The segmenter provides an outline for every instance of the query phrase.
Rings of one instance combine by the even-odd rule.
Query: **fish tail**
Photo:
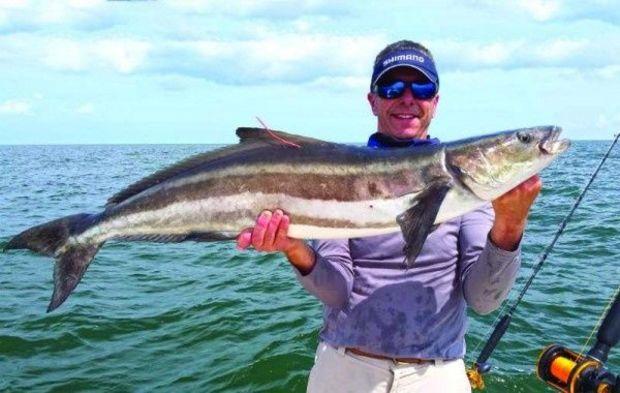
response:
[[[61,218],[29,229],[17,235],[8,242],[4,248],[5,251],[11,249],[28,249],[49,256],[54,256],[56,260],[54,270],[54,290],[47,312],[54,310],[65,301],[80,281],[92,259],[104,243],[87,243],[81,244],[68,242],[69,237],[80,233],[97,222],[99,215],[85,214],[78,214]]]
[[[52,311],[62,304],[69,296],[81,280],[90,263],[103,244],[103,243],[93,244],[73,245],[60,252],[57,257],[54,269],[54,291],[46,312]]]

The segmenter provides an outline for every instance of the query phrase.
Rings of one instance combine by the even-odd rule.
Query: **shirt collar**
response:
[[[402,140],[396,139],[382,133],[376,132],[369,137],[367,144],[368,147],[377,148],[411,147],[427,145],[434,145],[440,143],[439,139],[428,136],[425,138],[417,138]]]

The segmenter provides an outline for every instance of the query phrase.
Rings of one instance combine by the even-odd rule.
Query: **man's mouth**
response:
[[[393,114],[392,116],[397,118],[399,119],[406,120],[410,120],[416,118],[417,116],[413,114]]]

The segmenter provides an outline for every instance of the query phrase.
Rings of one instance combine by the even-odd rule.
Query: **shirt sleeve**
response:
[[[348,239],[339,239],[335,240],[315,240],[310,243],[310,247],[314,250],[316,258],[316,262],[310,273],[303,275],[296,269],[294,269],[297,277],[300,282],[305,289],[325,304],[336,309],[341,309],[345,307],[349,299],[353,284],[353,271]]]
[[[462,216],[459,237],[459,246],[461,277],[465,300],[474,311],[480,314],[487,314],[497,309],[507,296],[515,281],[520,266],[521,244],[513,251],[508,251],[498,248],[490,239],[489,234],[494,218],[493,208],[489,204],[477,210]]]

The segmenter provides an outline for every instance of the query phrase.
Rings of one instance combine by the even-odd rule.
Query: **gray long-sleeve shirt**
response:
[[[324,303],[324,325],[320,333],[320,339],[334,346],[354,347],[371,353],[394,357],[413,357],[431,359],[449,359],[462,358],[465,353],[465,334],[467,327],[466,305],[470,305],[477,313],[487,313],[495,310],[506,297],[514,282],[520,263],[520,248],[515,251],[506,251],[498,248],[487,237],[493,221],[493,210],[489,205],[442,224],[428,236],[420,253],[412,267],[407,269],[403,262],[405,258],[403,251],[404,241],[401,233],[362,238],[313,241],[311,245],[315,251],[317,259],[313,270],[304,277],[296,270],[298,279],[306,289]]]

